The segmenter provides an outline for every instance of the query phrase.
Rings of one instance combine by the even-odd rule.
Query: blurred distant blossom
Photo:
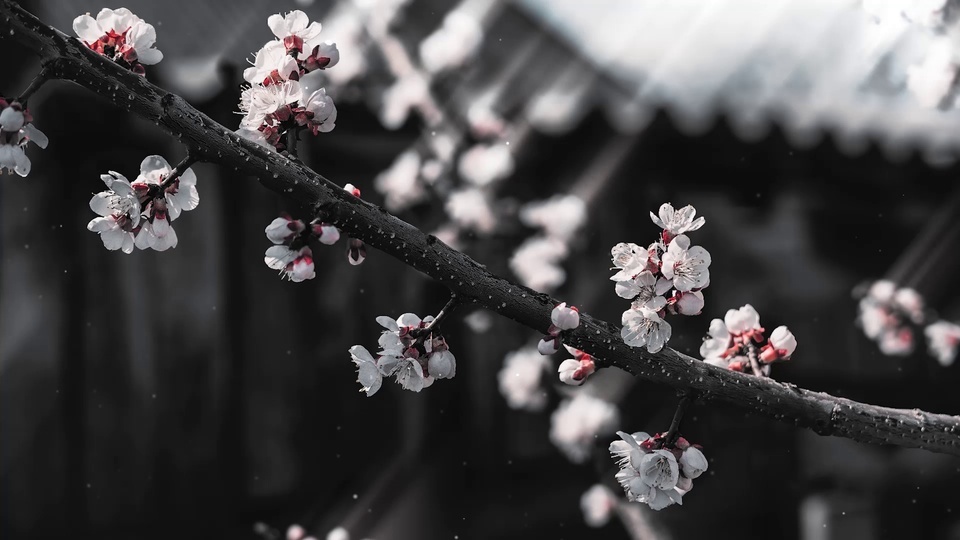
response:
[[[899,287],[890,280],[879,280],[854,290],[854,295],[860,297],[858,308],[857,323],[868,338],[874,340],[883,354],[891,356],[906,356],[913,352],[915,345],[915,330],[912,325],[924,325],[926,318],[926,309],[923,297],[912,288]]]
[[[584,225],[587,216],[586,205],[582,199],[574,195],[556,195],[549,199],[527,203],[521,208],[519,216],[521,221],[527,226],[541,228],[548,237],[564,241],[568,241]]]
[[[464,152],[459,159],[458,168],[459,175],[469,183],[479,187],[486,186],[494,182],[510,176],[514,170],[514,160],[509,147],[500,143],[494,144],[478,144]]]
[[[534,236],[524,241],[515,251],[512,255],[509,262],[510,268],[522,284],[535,290],[548,291],[554,289],[562,284],[566,277],[566,272],[559,263],[568,255],[568,249],[565,243],[554,238],[541,236]]]
[[[933,323],[925,328],[925,334],[927,338],[930,354],[936,357],[942,366],[947,366],[952,365],[956,358],[960,344],[960,325],[941,320]]]
[[[535,349],[531,347],[527,347],[509,353],[504,360],[504,365],[498,373],[498,387],[510,408],[535,412],[543,409],[547,401],[547,396],[542,387],[541,381],[549,366],[549,362]]]
[[[413,205],[426,199],[427,193],[420,179],[421,161],[420,155],[415,150],[407,150],[399,155],[390,167],[379,174],[376,178],[374,184],[375,189],[385,197],[384,206],[392,212],[402,211]]]
[[[462,228],[473,230],[479,233],[487,234],[493,232],[497,223],[497,219],[487,195],[481,190],[477,188],[464,188],[451,193],[447,199],[445,206],[447,213],[454,222]]]
[[[580,501],[580,506],[583,513],[586,524],[591,527],[602,527],[608,522],[612,513],[616,507],[618,502],[617,498],[610,489],[601,484],[595,484],[582,495]]]
[[[429,73],[436,73],[461,66],[478,50],[483,38],[483,31],[476,18],[460,10],[453,10],[446,15],[442,24],[439,28],[420,43],[419,50],[421,60],[424,67]]]
[[[613,404],[599,398],[591,396],[581,391],[572,398],[562,402],[551,417],[550,439],[566,457],[575,463],[583,463],[588,459],[598,436],[612,433],[619,420],[619,412]]]

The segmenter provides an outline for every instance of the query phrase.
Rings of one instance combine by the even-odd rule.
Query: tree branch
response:
[[[87,49],[83,44],[46,25],[9,0],[0,0],[0,38],[13,40],[45,59],[50,77],[73,81],[136,115],[153,121],[188,147],[194,157],[258,177],[267,188],[323,212],[324,218],[349,234],[421,271],[451,289],[461,302],[482,306],[542,333],[550,325],[550,313],[558,300],[493,275],[481,264],[374,205],[348,194],[341,188],[297,162],[246,141],[174,95]],[[866,443],[914,447],[960,456],[960,417],[869,405],[711,366],[669,348],[655,354],[623,345],[618,327],[581,312],[579,328],[565,332],[565,342],[594,356],[600,366],[617,366],[644,380],[678,389],[696,390],[700,402],[712,399],[826,435],[840,436]]]

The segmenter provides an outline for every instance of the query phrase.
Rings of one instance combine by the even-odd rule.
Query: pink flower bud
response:
[[[580,318],[577,308],[574,306],[567,307],[566,303],[561,303],[554,308],[551,314],[552,323],[561,330],[570,330],[579,326]]]

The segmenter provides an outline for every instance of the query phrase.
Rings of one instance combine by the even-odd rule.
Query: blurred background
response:
[[[448,299],[445,289],[375,249],[361,267],[347,264],[344,243],[315,249],[317,278],[301,284],[286,282],[261,263],[267,224],[283,210],[307,219],[307,211],[216,164],[196,164],[201,206],[176,221],[180,242],[173,251],[108,252],[85,225],[94,216],[86,203],[108,169],[134,177],[144,156],[160,153],[173,164],[186,154],[173,137],[70,84],[54,81],[30,99],[35,123],[52,140],[45,150],[30,147],[31,175],[0,180],[0,534],[5,538],[254,538],[281,534],[295,522],[320,539],[341,526],[353,539],[644,538],[960,538],[960,459],[921,451],[869,446],[817,435],[715,403],[696,403],[684,421],[683,434],[704,446],[711,467],[680,506],[657,512],[624,501],[600,528],[586,525],[580,495],[599,482],[621,495],[606,448],[616,431],[666,431],[677,402],[672,392],[609,370],[579,389],[559,388],[554,371],[563,354],[533,371],[531,403],[514,410],[504,398],[501,372],[507,355],[535,344],[539,335],[508,320],[463,307],[444,326],[460,375],[415,395],[388,384],[371,399],[358,392],[349,346],[376,347],[378,315],[435,314]],[[302,8],[340,48],[341,63],[325,73],[339,111],[336,129],[300,144],[300,158],[330,180],[358,185],[365,197],[470,254],[495,273],[551,293],[611,322],[628,306],[609,283],[609,248],[619,242],[650,243],[660,231],[647,216],[664,201],[695,206],[708,222],[693,238],[714,256],[705,309],[700,317],[673,317],[672,347],[695,356],[712,318],[751,302],[767,329],[786,323],[801,342],[791,363],[774,367],[776,379],[874,404],[960,413],[959,368],[927,351],[923,325],[960,319],[958,226],[955,4],[951,2],[683,1],[317,0],[313,2],[130,0],[124,5],[156,27],[164,60],[146,75],[233,130],[246,60],[272,36],[264,21],[272,13]],[[865,284],[878,278],[918,291],[925,301],[920,318],[896,317],[911,333],[901,347],[877,346],[857,323]],[[557,407],[579,392],[603,400],[616,421],[551,434]],[[0,39],[0,95],[17,96],[39,68],[32,53]],[[35,0],[22,5],[67,34],[74,16],[106,7],[86,0]],[[548,218],[563,209],[563,226]]]

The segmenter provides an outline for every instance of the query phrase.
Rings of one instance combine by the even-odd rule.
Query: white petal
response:
[[[83,42],[91,44],[97,41],[105,33],[94,18],[85,14],[75,18],[73,22],[73,29]]]

